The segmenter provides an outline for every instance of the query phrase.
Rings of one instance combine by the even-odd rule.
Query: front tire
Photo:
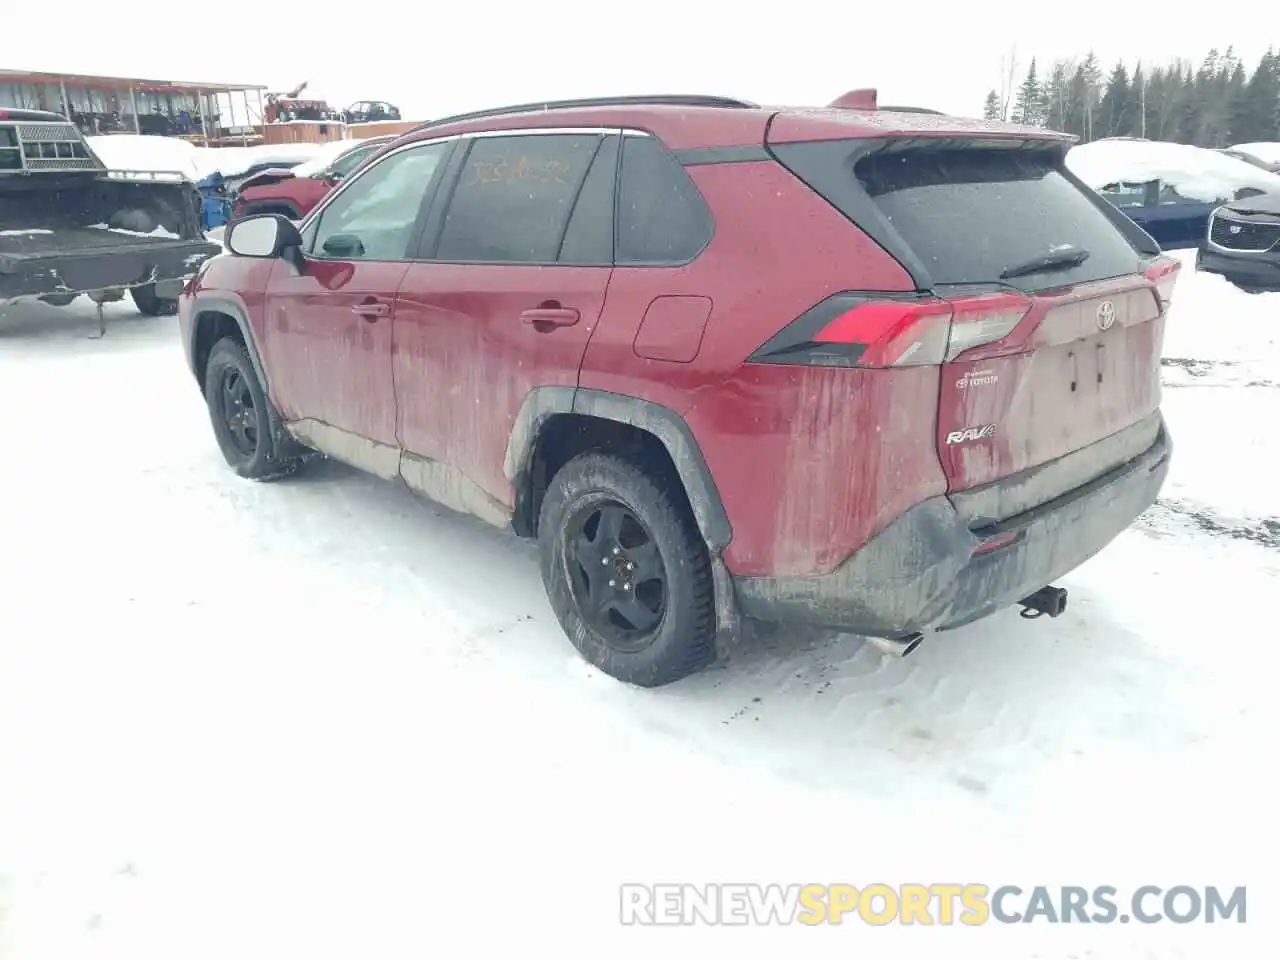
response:
[[[587,661],[615,679],[643,687],[656,687],[674,682],[707,666],[715,659],[715,613],[710,558],[688,507],[630,461],[610,454],[590,451],[573,459],[555,474],[545,495],[538,520],[542,575],[552,608],[573,645]]]
[[[216,439],[228,464],[241,477],[254,480],[271,480],[291,474],[298,468],[300,460],[294,457],[281,457],[276,446],[276,423],[267,398],[244,347],[233,339],[225,338],[216,343],[210,354],[205,377],[205,397]]]
[[[177,313],[178,303],[176,299],[170,299],[158,297],[154,283],[130,288],[131,297],[139,312],[146,316],[169,316]]]

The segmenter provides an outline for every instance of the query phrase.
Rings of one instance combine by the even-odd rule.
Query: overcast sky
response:
[[[551,98],[627,93],[684,92],[725,94],[766,103],[822,104],[855,87],[877,86],[882,103],[911,104],[965,114],[980,113],[985,93],[1000,84],[1000,60],[1016,44],[1023,70],[1033,54],[1041,63],[1094,50],[1108,67],[1114,60],[1162,62],[1178,56],[1199,60],[1210,47],[1232,45],[1251,65],[1280,34],[1280,10],[1272,0],[1239,0],[1218,6],[1220,17],[1200,5],[1186,15],[1163,3],[1144,9],[1112,0],[1079,0],[1071,4],[1001,0],[973,3],[878,3],[859,13],[860,4],[810,0],[730,4],[691,0],[610,3],[605,0],[482,0],[446,5],[407,2],[271,3],[228,0],[209,5],[133,0],[123,7],[103,7],[50,20],[46,8],[30,3],[9,4],[0,23],[5,68],[136,76],[159,79],[266,84],[279,91],[309,79],[309,92],[340,108],[359,98],[396,102],[410,119],[427,119],[473,108]]]

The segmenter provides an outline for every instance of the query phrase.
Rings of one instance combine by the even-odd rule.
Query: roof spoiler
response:
[[[828,105],[830,108],[855,110],[874,111],[878,109],[877,103],[878,93],[876,88],[863,88],[851,90],[847,92]]]
[[[878,104],[878,91],[874,88],[862,88],[849,91],[828,105],[829,108],[868,111],[876,111],[925,114],[943,116],[942,112],[929,108],[910,106],[891,106],[887,105],[882,107]]]

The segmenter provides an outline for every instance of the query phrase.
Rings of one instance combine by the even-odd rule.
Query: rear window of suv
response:
[[[855,164],[854,172],[875,206],[925,266],[934,282],[944,284],[985,284],[999,281],[1003,271],[1067,246],[1087,251],[1090,256],[1077,266],[1059,267],[1004,280],[1027,291],[1110,278],[1140,272],[1140,256],[1126,238],[1086,194],[1059,172],[1054,155],[1047,152],[991,149],[922,149],[872,155]]]

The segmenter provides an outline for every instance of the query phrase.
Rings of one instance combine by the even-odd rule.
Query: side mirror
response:
[[[278,214],[264,214],[250,217],[235,222],[229,226],[225,239],[226,246],[234,255],[258,258],[272,258],[280,256],[286,248],[301,246],[302,239],[297,227],[292,221]]]
[[[364,256],[365,250],[358,236],[348,233],[346,234],[335,234],[329,237],[322,245],[323,252],[329,256],[339,259],[357,259]]]

